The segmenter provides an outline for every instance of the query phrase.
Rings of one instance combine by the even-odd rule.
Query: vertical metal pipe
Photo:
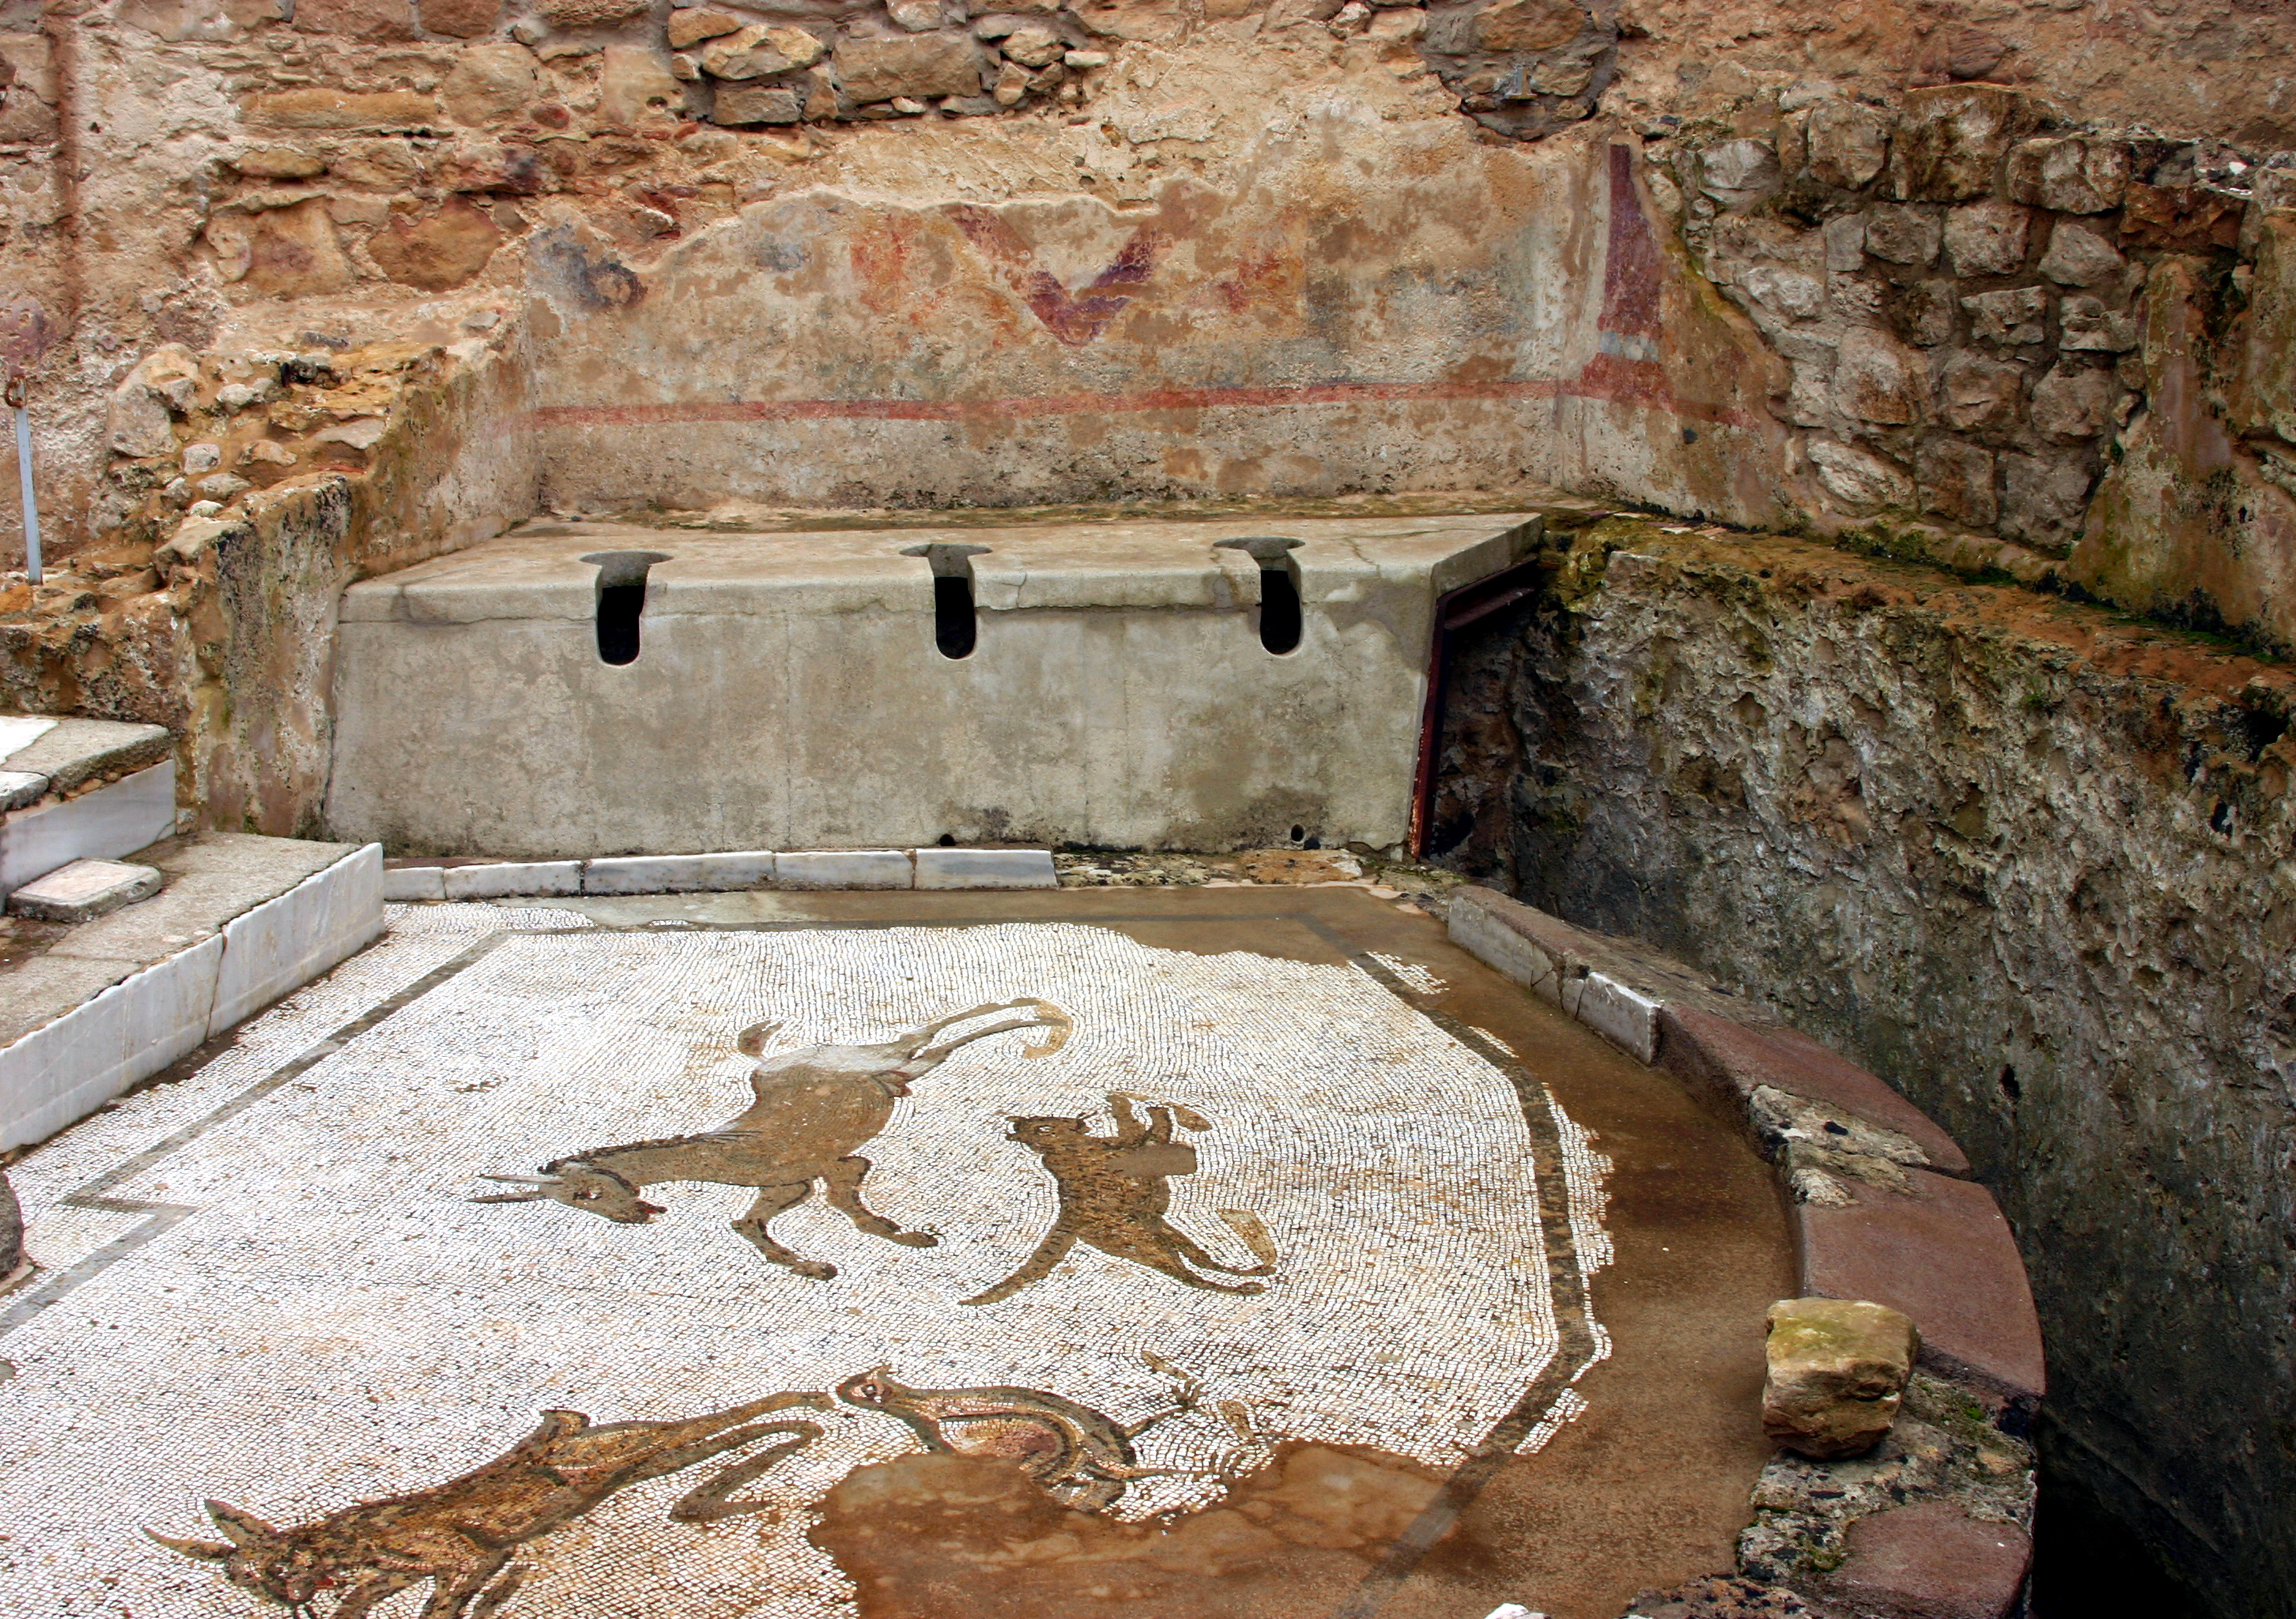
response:
[[[43,563],[32,458],[32,440],[20,381],[11,391],[18,458],[29,581],[36,586],[43,582]]]

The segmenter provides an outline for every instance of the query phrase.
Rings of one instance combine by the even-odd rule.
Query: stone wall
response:
[[[2296,398],[2286,357],[2296,304],[2296,152],[2259,167],[2220,143],[2125,136],[2008,86],[1975,84],[1911,90],[1887,108],[1816,85],[1754,96],[1650,145],[1666,176],[1653,186],[1702,271],[1748,314],[1792,372],[1775,412],[1796,430],[1788,470],[1812,526],[1882,547],[2076,586],[2142,611],[2284,648],[2296,642]]]
[[[2296,1544],[2282,1506],[2296,1493],[2296,880],[2288,726],[2296,675],[2095,609],[1798,543],[1613,519],[1583,529],[1536,608],[1462,649],[1438,830],[1453,860],[1580,924],[1652,940],[1856,1053],[1949,1129],[2017,1228],[2044,1318],[2058,1456],[2226,1615],[2296,1614]]]

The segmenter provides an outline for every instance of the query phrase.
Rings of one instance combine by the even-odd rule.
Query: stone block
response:
[[[1938,414],[1945,424],[1961,431],[2003,432],[2017,422],[2025,369],[2018,364],[1963,349],[1948,355],[1939,371]]]
[[[919,889],[1026,888],[1058,887],[1058,879],[1051,852],[1044,849],[978,849],[923,846],[914,851],[914,887]]]
[[[50,778],[39,773],[25,771],[0,770],[0,813],[24,807],[35,803],[50,790]]]
[[[775,858],[775,880],[776,887],[794,889],[906,889],[914,886],[914,873],[910,854],[900,850],[846,850],[783,853]]]
[[[1447,911],[1447,929],[1453,941],[1525,988],[1541,996],[1643,1062],[1653,1062],[1660,1048],[1661,1012],[1674,1000],[1712,1001],[1718,997],[1685,968],[1630,942],[1590,933],[1491,890],[1472,887],[1455,893]]]
[[[6,894],[74,860],[117,858],[170,835],[175,826],[175,762],[171,759],[72,798],[12,812],[0,821],[0,894]]]
[[[1848,189],[1861,188],[1875,179],[1885,165],[1889,143],[1889,119],[1883,110],[1848,100],[1825,100],[1811,110],[1807,127],[1808,171],[1822,184]]]
[[[1880,1441],[1892,1427],[1920,1345],[1915,1323],[1896,1309],[1864,1301],[1812,1297],[1779,1301],[1767,1311],[1762,1423],[1766,1436],[1789,1450],[1821,1460],[1863,1454]]]
[[[390,903],[412,903],[445,900],[444,869],[437,866],[386,867],[383,876],[383,898]]]
[[[373,42],[399,41],[415,38],[413,12],[407,0],[299,0],[294,11],[293,26],[301,32],[333,34]]]
[[[2046,113],[2041,103],[2021,93],[1998,86],[1968,85],[1914,89],[1906,93],[1893,138],[1883,185],[1888,195],[1908,200],[1957,201],[1986,195],[1993,190],[1997,174],[2012,145],[2035,131]]]
[[[2116,313],[2095,296],[2077,295],[2064,298],[2060,312],[2060,348],[2066,351],[2123,354],[2137,348],[2141,336],[2136,317],[2132,314]]]
[[[592,895],[726,891],[766,887],[773,883],[777,856],[770,851],[743,851],[683,855],[595,858],[585,863],[582,892]]]
[[[1951,209],[1946,217],[1943,233],[1946,254],[1956,274],[1964,277],[2009,275],[2022,268],[2027,251],[2030,214],[2026,209],[1992,198]]]
[[[1808,451],[1820,484],[1841,503],[1857,511],[1909,506],[1913,498],[1913,482],[1896,463],[1833,440],[1821,439],[1811,442]]]
[[[935,34],[889,39],[840,39],[835,52],[835,71],[847,94],[857,103],[866,104],[904,96],[922,100],[947,95],[970,96],[981,94],[981,53],[968,36]]]
[[[678,82],[671,71],[667,55],[644,45],[611,45],[603,51],[596,110],[597,121],[607,127],[627,129],[637,126],[651,108],[680,106],[684,95]]]
[[[249,123],[284,128],[397,132],[429,127],[438,122],[439,108],[430,96],[406,91],[352,92],[324,88],[308,88],[249,95],[242,101],[242,114]]]
[[[1956,282],[1944,278],[1933,278],[1919,282],[1898,290],[1893,326],[1902,339],[1924,347],[1934,347],[1950,340],[1955,332],[1958,311]]]
[[[2112,429],[2120,389],[2112,372],[2075,363],[2062,364],[2035,383],[2029,409],[2030,424],[2044,436],[2060,443],[2074,443],[2099,437]]]
[[[1759,201],[1775,190],[1784,176],[1777,156],[1769,143],[1751,138],[1739,138],[1718,143],[1701,152],[1701,188],[1705,194],[1730,208],[1747,208]]]
[[[1990,528],[1997,517],[1994,458],[1991,452],[1979,446],[1942,437],[1923,444],[1916,455],[1916,479],[1922,510],[1972,528]]]
[[[611,24],[636,15],[649,9],[649,0],[540,0],[538,13],[554,27],[564,29],[593,28]]]
[[[2014,1525],[1973,1518],[1951,1501],[1928,1500],[1870,1514],[1853,1522],[1846,1533],[1842,1564],[1819,1581],[1823,1592],[1878,1619],[2007,1619],[2022,1609],[2022,1590],[2031,1559],[2030,1539]]]
[[[2202,254],[2237,246],[2246,199],[2198,186],[2155,186],[2133,183],[2127,188],[2120,225],[2121,239],[2128,243],[2170,251]]]
[[[683,50],[701,41],[734,33],[743,26],[740,19],[726,12],[705,7],[693,7],[671,11],[667,22],[667,37],[669,46],[675,50]]]
[[[1855,420],[1875,424],[1904,425],[1922,419],[1927,390],[1926,367],[1921,356],[1878,329],[1859,327],[1843,335],[1834,374],[1835,400],[1843,413]]]
[[[1865,246],[1867,253],[1892,263],[1925,267],[1936,260],[1943,240],[1943,222],[1935,211],[1909,206],[1884,204],[1876,206],[1867,216]]]
[[[488,41],[463,47],[441,86],[439,94],[450,116],[458,123],[482,127],[509,119],[537,100],[537,75],[535,57],[524,46],[511,41]]]
[[[444,897],[454,901],[478,900],[512,895],[579,895],[582,891],[582,863],[578,861],[519,863],[491,863],[445,868],[443,874]]]
[[[1030,22],[1023,25],[1005,37],[1001,46],[1004,56],[1029,68],[1040,70],[1062,56],[1065,51],[1065,43],[1055,30],[1040,23]]]
[[[717,90],[711,114],[713,121],[722,126],[788,125],[801,121],[804,109],[798,92],[793,88],[750,83],[723,83]]]
[[[418,0],[422,26],[427,33],[456,38],[478,38],[491,33],[500,20],[502,0]]]
[[[1906,1169],[1909,1193],[1860,1184],[1854,1202],[1836,1206],[1799,1202],[1789,1208],[1796,1239],[1800,1289],[1804,1295],[1882,1303],[1911,1317],[1922,1337],[1920,1365],[1938,1375],[1964,1382],[2024,1410],[2035,1407],[2046,1388],[2040,1331],[2024,1267],[2013,1235],[1990,1194],[1979,1185],[1920,1169]]]
[[[426,290],[444,290],[463,284],[482,271],[504,237],[490,216],[464,197],[449,195],[432,212],[418,219],[400,214],[368,238],[367,249],[376,264],[396,282]]]
[[[1740,290],[1763,308],[1787,320],[1815,320],[1824,315],[1826,307],[1825,284],[1816,276],[1802,272],[1762,264],[1746,271],[1739,281]]]
[[[2100,232],[2079,221],[2066,219],[2057,221],[2052,231],[2047,249],[2038,267],[2041,274],[2062,286],[2091,287],[2118,278],[2126,268],[2126,259]]]
[[[2087,510],[2094,472],[2086,452],[2070,452],[2011,454],[2004,458],[2004,496],[2000,531],[2005,536],[2043,549],[2062,551],[2078,537]]]
[[[2021,346],[2045,341],[2048,293],[2041,287],[1996,290],[1960,299],[1963,308],[1971,314],[1973,337],[1981,341],[2005,346]]]
[[[2007,187],[2013,200],[2062,213],[2094,214],[2107,212],[2120,206],[2129,176],[2128,148],[2118,143],[2074,137],[2024,141],[2013,150],[2006,169]]]
[[[354,851],[280,895],[233,919],[225,926],[213,1005],[205,1034],[210,1039],[322,974],[377,938],[385,928],[381,846],[371,844]]]
[[[8,895],[7,909],[11,913],[41,920],[67,923],[84,922],[160,892],[163,875],[154,868],[105,860],[73,861],[17,889]]]
[[[1477,49],[1496,53],[1546,51],[1570,43],[1590,23],[1587,12],[1572,0],[1504,0],[1475,15],[1472,32]]]
[[[697,58],[704,72],[722,80],[741,81],[784,73],[813,65],[825,54],[818,39],[810,32],[798,28],[754,25],[709,41]]]
[[[1967,1176],[1970,1165],[1953,1139],[1884,1081],[1804,1034],[1781,1026],[1758,1027],[1695,1007],[1670,1002],[1663,1011],[1660,1065],[1742,1117],[1758,1089],[1775,1089],[1832,1108],[1906,1136],[1922,1149],[1931,1168],[1953,1176]]]

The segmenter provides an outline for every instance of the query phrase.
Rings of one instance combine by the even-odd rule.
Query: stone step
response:
[[[70,928],[18,918],[0,940],[0,1149],[41,1140],[92,1111],[329,969],[379,936],[383,924],[381,848],[224,833],[201,833],[139,849],[137,864],[157,871],[162,887],[143,902]]]
[[[176,814],[174,736],[163,726],[89,719],[0,715],[0,896],[74,861],[122,856],[174,831]]]

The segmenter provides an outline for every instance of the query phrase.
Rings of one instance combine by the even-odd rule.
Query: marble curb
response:
[[[1868,1300],[1902,1310],[1920,1329],[1922,1370],[1959,1390],[1992,1429],[2013,1439],[2027,1434],[2046,1387],[2042,1338],[2026,1270],[2007,1222],[1951,1136],[1884,1081],[1784,1024],[1771,1008],[1734,995],[1641,944],[1584,930],[1488,888],[1465,887],[1452,895],[1446,921],[1452,941],[1643,1062],[1664,1069],[1736,1124],[1780,1175],[1802,1296]],[[1900,1619],[1961,1619],[2015,1612],[2030,1562],[2030,1539],[2017,1525],[1972,1518],[1949,1492],[1852,1520],[1828,1575],[1810,1574],[1804,1594],[1832,1607],[1844,1601]]]
[[[221,930],[132,975],[0,1050],[0,1149],[44,1140],[186,1055],[208,1040],[322,974],[380,936],[384,928],[381,846],[372,844],[344,856],[290,888],[230,920]]]
[[[696,854],[604,857],[577,861],[436,864],[394,862],[382,873],[383,898],[397,903],[525,896],[636,895],[773,888],[802,891],[1057,888],[1059,877],[1047,849],[924,847],[914,849],[792,851],[734,851]]]
[[[39,803],[0,815],[0,897],[78,859],[116,859],[171,835],[176,824],[176,764],[171,756],[159,764],[59,803]]]

